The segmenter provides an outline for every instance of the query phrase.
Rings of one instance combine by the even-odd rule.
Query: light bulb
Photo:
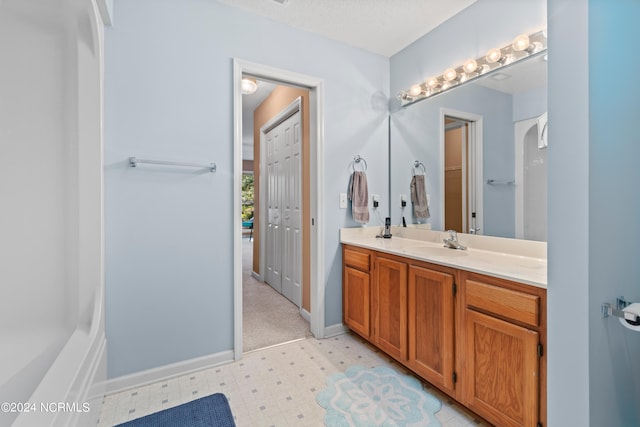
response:
[[[419,95],[422,93],[422,89],[421,85],[417,84],[415,84],[411,86],[409,90],[409,94],[414,97]]]
[[[488,63],[493,63],[497,62],[501,59],[502,55],[501,51],[497,48],[493,48],[488,51],[486,55],[486,59]]]
[[[427,81],[427,85],[432,88],[435,88],[438,84],[438,80],[436,78],[432,78]]]
[[[457,74],[455,70],[456,69],[450,68],[444,72],[443,76],[442,76],[445,81],[450,82],[456,79],[457,75]]]
[[[448,89],[451,85],[449,81],[447,81],[442,84],[442,90],[444,90]]]
[[[513,49],[516,51],[523,51],[529,48],[530,42],[529,38],[526,34],[522,34],[515,38],[512,44]]]
[[[254,94],[257,89],[257,82],[254,80],[246,78],[241,79],[241,92],[244,94]]]
[[[473,59],[469,59],[464,63],[463,68],[466,73],[472,73],[476,71],[478,67],[478,66],[477,62]]]

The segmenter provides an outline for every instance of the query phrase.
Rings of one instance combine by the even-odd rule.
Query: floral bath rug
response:
[[[352,366],[343,373],[334,374],[327,379],[327,388],[319,392],[316,398],[319,405],[326,409],[324,421],[327,427],[438,427],[442,426],[434,415],[441,407],[441,401],[424,391],[419,381],[412,377],[400,374],[392,369],[382,366],[371,368]]]

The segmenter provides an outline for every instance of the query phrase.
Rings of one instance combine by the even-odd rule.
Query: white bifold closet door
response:
[[[301,189],[302,179],[302,148],[301,115],[299,110],[266,133],[266,174],[267,190],[266,199],[268,215],[266,237],[266,272],[265,279],[268,284],[299,307],[301,303],[302,251],[302,193]]]

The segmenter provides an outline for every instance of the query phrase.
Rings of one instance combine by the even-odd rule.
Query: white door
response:
[[[268,210],[266,268],[266,281],[275,289],[299,307],[301,303],[302,229],[302,194],[301,190],[302,172],[302,148],[301,115],[299,110],[266,133],[267,153],[267,206]]]
[[[281,148],[282,139],[278,127],[266,135],[267,157],[267,193],[266,197],[267,211],[266,249],[266,274],[265,280],[280,293],[282,288],[281,281],[281,257],[275,255],[280,243],[280,183],[282,173]]]

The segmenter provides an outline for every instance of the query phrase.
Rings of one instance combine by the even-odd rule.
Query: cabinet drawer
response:
[[[472,280],[466,280],[466,305],[472,307],[483,310],[517,321],[536,327],[540,325],[540,297],[522,292],[504,288]]]
[[[344,264],[362,271],[368,272],[370,268],[370,254],[366,252],[362,252],[354,250],[345,247],[344,252]]]

